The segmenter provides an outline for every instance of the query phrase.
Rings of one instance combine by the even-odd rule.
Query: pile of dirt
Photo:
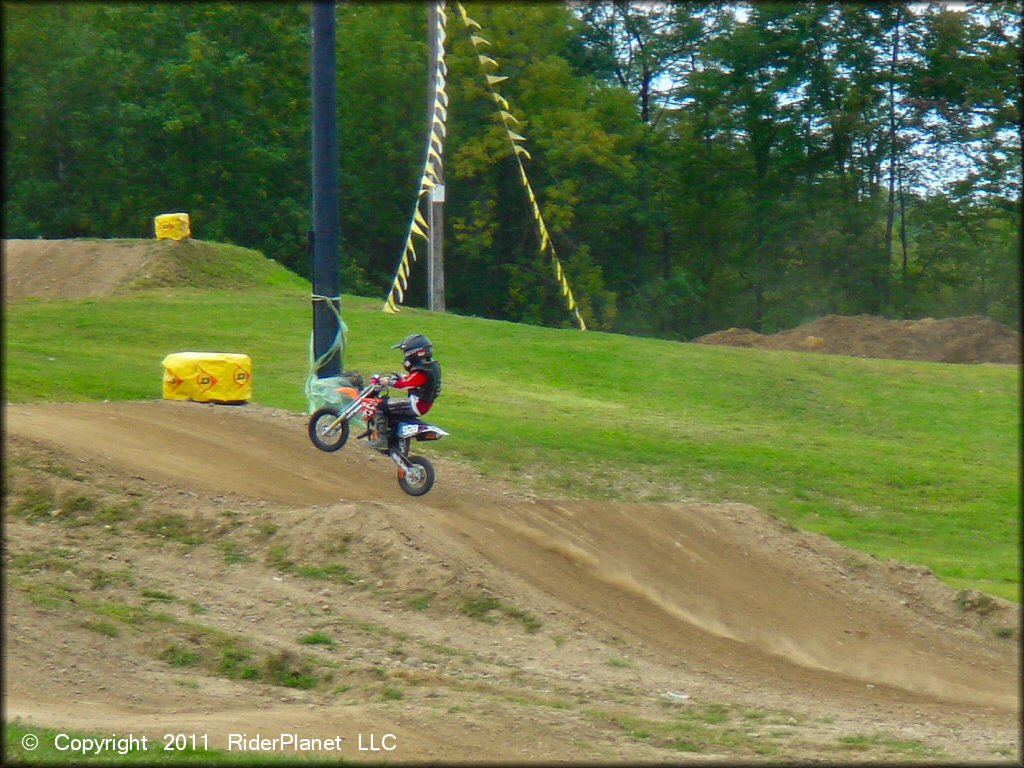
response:
[[[152,269],[158,269],[164,252],[177,244],[171,241],[107,240],[76,239],[62,240],[12,240],[3,240],[3,283],[5,301],[33,297],[52,300],[101,297],[117,293],[141,278],[145,278]]]
[[[942,319],[894,320],[868,315],[849,316],[829,315],[795,328],[766,336],[748,329],[732,328],[696,338],[695,343],[813,352],[861,357],[897,359],[952,363],[986,363],[1019,364],[1021,357],[1021,333],[986,317],[974,316]]]

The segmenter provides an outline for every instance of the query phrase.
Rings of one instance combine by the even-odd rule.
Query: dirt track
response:
[[[344,759],[620,762],[738,759],[849,761],[927,759],[993,761],[1019,757],[1018,606],[954,592],[921,568],[878,561],[793,529],[743,505],[633,504],[537,499],[484,480],[464,466],[438,460],[439,485],[421,500],[400,493],[389,461],[355,444],[332,456],[314,450],[306,437],[304,416],[251,405],[233,407],[159,401],[120,403],[5,405],[5,716],[34,724],[108,734],[209,733],[209,747],[225,749],[229,732],[344,737]],[[5,297],[97,295],[117,290],[159,250],[113,243],[7,241],[4,248]],[[314,671],[319,683],[309,690],[269,683],[273,660]],[[227,641],[250,652],[256,680],[224,668]],[[383,755],[357,751],[371,734],[396,733],[398,749]],[[316,632],[334,645],[299,643]]]
[[[112,531],[83,521],[7,519],[8,558],[63,549],[68,570],[45,566],[26,576],[59,578],[82,602],[99,596],[138,605],[145,590],[176,597],[158,606],[181,622],[193,620],[247,637],[254,646],[308,653],[296,638],[317,628],[332,633],[341,645],[331,652],[315,649],[352,688],[302,691],[178,669],[157,658],[165,639],[139,628],[109,638],[86,627],[81,613],[33,602],[29,588],[7,588],[6,716],[103,732],[208,731],[224,748],[228,731],[288,732],[298,728],[305,736],[392,732],[399,737],[395,760],[675,760],[681,754],[654,739],[632,738],[615,718],[672,719],[714,703],[793,719],[780,737],[758,719],[742,726],[785,757],[866,757],[839,749],[839,737],[880,733],[943,750],[948,757],[992,759],[1017,746],[1017,645],[994,634],[992,621],[1014,621],[1010,615],[981,618],[956,607],[955,594],[924,571],[855,555],[818,536],[795,531],[746,506],[624,504],[517,498],[490,487],[458,465],[439,461],[443,481],[423,500],[403,496],[386,461],[356,445],[330,456],[309,445],[302,416],[256,407],[159,402],[6,406],[5,423],[15,491],[44,476],[61,493],[127,495],[140,502],[139,520],[172,510],[193,521],[203,540],[197,547],[153,539],[127,523]],[[295,559],[314,563],[342,559],[363,580],[350,585],[299,577],[266,564],[271,547],[284,545]],[[531,634],[511,613],[488,625],[461,612],[464,596],[484,592],[532,615],[541,626]],[[132,576],[96,589],[77,576],[96,566]],[[705,750],[693,757],[757,755],[750,745]],[[251,562],[226,562],[228,540],[252,556]],[[403,688],[402,698],[382,701],[381,684]],[[425,611],[409,607],[416,594],[431,595]],[[190,617],[189,603],[204,605],[208,613]]]

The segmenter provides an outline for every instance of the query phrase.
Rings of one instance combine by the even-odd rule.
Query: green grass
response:
[[[508,604],[496,597],[484,594],[465,596],[460,607],[461,612],[470,618],[492,624],[497,623],[498,617],[494,614],[502,614],[510,618],[517,619],[522,622],[527,633],[534,634],[541,628],[542,622],[530,612]]]
[[[190,547],[194,547],[203,543],[203,539],[193,522],[187,517],[179,513],[166,513],[141,522],[136,525],[139,530],[162,539],[168,539],[182,543]]]
[[[344,366],[368,372],[394,370],[400,361],[389,346],[413,330],[429,334],[444,368],[444,395],[431,414],[453,437],[431,446],[431,452],[467,461],[487,475],[527,484],[542,495],[657,501],[684,499],[746,502],[796,526],[821,533],[864,553],[925,565],[957,588],[974,588],[1019,601],[1019,372],[1016,366],[938,364],[685,344],[610,334],[543,328],[407,309],[395,316],[380,312],[382,300],[344,296],[341,309],[349,330]],[[304,412],[311,310],[308,283],[276,272],[260,257],[248,260],[235,251],[223,257],[243,288],[219,287],[225,270],[214,266],[191,275],[192,286],[154,289],[109,298],[59,302],[21,301],[7,304],[4,324],[6,391],[9,402],[160,398],[163,355],[190,349],[246,353],[253,359],[253,399],[257,403]],[[44,519],[49,498],[26,499],[19,513],[32,520]],[[191,545],[189,533],[169,518],[160,534]],[[62,332],[53,333],[53,317],[60,315]],[[117,376],[96,375],[116,365]],[[214,248],[203,258],[217,261]]]
[[[10,508],[10,513],[34,523],[47,519],[56,506],[56,495],[52,489],[46,486],[28,488],[19,494],[19,498]]]
[[[760,757],[785,755],[787,743],[791,742],[795,734],[791,728],[765,728],[767,724],[780,721],[779,713],[764,710],[758,712],[758,717],[752,717],[750,712],[741,712],[725,704],[708,703],[678,710],[664,720],[656,720],[620,713],[611,713],[600,710],[587,710],[584,714],[593,719],[614,724],[632,739],[671,753],[680,753],[680,760],[686,755],[717,754],[724,752],[734,757]],[[751,733],[755,722],[759,724],[760,736]]]
[[[111,622],[107,621],[96,620],[83,622],[82,626],[92,630],[106,637],[111,638],[119,637],[121,633],[119,628]]]
[[[269,681],[280,686],[304,689],[309,689],[315,687],[320,679],[313,670],[313,666],[308,660],[296,658],[285,650],[268,657],[265,666],[266,676]]]
[[[801,729],[807,723],[803,717],[784,710],[744,708],[726,704],[709,702],[701,704],[694,703],[684,708],[673,707],[664,719],[655,720],[624,713],[585,709],[584,714],[594,720],[615,725],[631,739],[671,753],[698,755],[719,755],[725,753],[735,759],[783,758],[797,747],[809,747]],[[863,754],[875,760],[896,756],[903,758],[941,758],[946,756],[943,750],[920,741],[877,733],[837,737],[836,745],[821,744],[815,760],[834,758],[849,759],[851,755]]]
[[[173,602],[179,599],[175,596],[160,590],[148,589],[143,589],[141,592],[141,596],[146,599],[164,602]]]
[[[384,688],[381,694],[381,699],[385,701],[398,701],[403,699],[405,695],[402,689],[390,686]]]
[[[606,660],[606,665],[613,668],[628,669],[632,669],[635,665],[627,659],[619,657],[611,657]]]
[[[844,736],[838,738],[841,749],[853,752],[871,752],[878,751],[891,755],[922,757],[939,757],[943,755],[943,751],[912,739],[903,739],[883,734],[858,735]]]
[[[237,542],[229,541],[224,541],[219,543],[226,564],[235,564],[252,562],[256,559],[246,553]]]
[[[258,668],[251,663],[252,653],[249,649],[239,646],[233,638],[223,640],[220,650],[219,664],[217,668],[218,673],[232,679],[258,679],[260,675]]]
[[[424,611],[428,609],[430,605],[431,598],[431,594],[421,593],[415,595],[407,600],[407,605],[414,610],[420,611]]]
[[[176,644],[171,644],[161,653],[159,657],[173,666],[180,667],[187,667],[198,666],[201,660],[200,654],[193,650],[181,647]]]
[[[289,558],[287,546],[283,545],[275,545],[270,548],[265,559],[267,565],[282,572],[292,574],[304,578],[339,582],[345,584],[357,584],[362,580],[343,563],[329,563],[325,565],[298,564]]]
[[[320,645],[332,648],[336,647],[336,642],[331,636],[319,631],[315,631],[299,638],[298,642],[302,644],[311,645]]]

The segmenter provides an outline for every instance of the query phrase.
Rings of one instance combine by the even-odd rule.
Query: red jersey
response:
[[[398,389],[414,389],[429,384],[429,378],[423,371],[415,370],[410,373],[397,379],[393,386]],[[432,402],[421,399],[416,393],[410,393],[409,401],[414,411],[419,415],[423,415],[427,413],[432,405]]]

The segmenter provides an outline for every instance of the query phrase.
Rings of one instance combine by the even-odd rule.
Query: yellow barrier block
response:
[[[170,213],[156,216],[154,220],[156,239],[167,239],[180,240],[191,236],[189,215],[186,213]]]
[[[231,353],[180,352],[167,355],[162,362],[164,367],[163,388],[163,398],[173,400],[190,400],[201,402],[235,403],[248,401],[252,395],[252,363],[248,355]]]

